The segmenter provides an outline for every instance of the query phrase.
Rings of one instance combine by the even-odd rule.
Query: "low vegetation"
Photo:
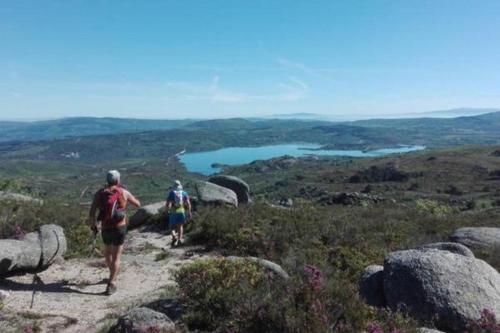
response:
[[[358,295],[358,282],[361,272],[367,265],[375,263],[382,264],[384,256],[390,251],[409,248],[427,243],[447,240],[452,231],[461,226],[496,225],[496,220],[483,212],[472,215],[462,213],[436,203],[416,201],[402,204],[389,204],[366,207],[337,207],[334,211],[326,207],[303,204],[290,210],[278,209],[261,204],[236,209],[226,208],[201,210],[192,227],[191,236],[193,241],[201,243],[227,254],[256,256],[269,259],[279,264],[292,275],[292,283],[287,283],[286,287],[275,281],[265,288],[248,288],[253,291],[252,297],[260,301],[270,299],[269,305],[253,304],[253,310],[272,305],[279,308],[276,313],[286,314],[295,309],[300,309],[300,317],[296,312],[291,315],[297,322],[281,318],[292,326],[259,327],[259,331],[306,332],[359,332],[363,330],[378,332],[412,332],[416,324],[399,314],[376,311],[365,305]],[[206,295],[218,295],[218,302],[229,302],[225,306],[238,309],[238,303],[235,299],[250,301],[249,290],[235,289],[221,281],[232,281],[226,264],[233,269],[238,264],[216,261],[191,266],[179,272],[179,284],[189,307],[188,317],[197,317],[195,327],[207,327],[218,326],[211,320],[199,318],[195,313],[203,313],[215,301],[211,300],[204,304],[190,305]],[[239,313],[247,314],[256,312],[243,310],[228,313],[225,323],[241,322],[251,328],[239,328],[235,331],[251,331],[263,318],[239,317]],[[306,294],[303,288],[315,278],[322,290],[321,294]],[[213,281],[206,276],[221,276],[218,287],[201,281]],[[279,322],[279,318],[266,318],[265,323]],[[216,291],[222,287],[230,296]],[[315,307],[315,311],[307,312],[308,306]],[[200,278],[199,285],[190,280]],[[244,275],[237,278],[243,280],[247,279]],[[264,312],[271,317],[270,310]]]

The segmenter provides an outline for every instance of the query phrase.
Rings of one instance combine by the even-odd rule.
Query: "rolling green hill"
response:
[[[158,120],[136,119],[110,118],[77,117],[54,120],[27,122],[20,122],[0,121],[0,142],[11,141],[32,141],[54,139],[59,139],[67,137],[86,136],[100,134],[110,134],[126,132],[133,132],[149,130],[166,129],[174,128],[183,126],[192,122],[192,120]]]

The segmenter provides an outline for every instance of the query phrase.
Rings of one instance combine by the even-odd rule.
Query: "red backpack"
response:
[[[106,188],[102,190],[99,194],[99,214],[98,218],[102,223],[104,225],[112,226],[122,221],[125,216],[125,208],[122,204],[123,198],[123,190],[117,186],[113,188]]]

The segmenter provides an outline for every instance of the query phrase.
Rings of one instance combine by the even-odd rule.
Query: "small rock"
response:
[[[254,262],[278,275],[279,276],[284,279],[287,280],[290,278],[289,274],[279,265],[275,263],[268,260],[250,256],[248,257],[229,256],[225,259],[232,260],[248,260]]]
[[[146,305],[146,307],[150,308],[155,311],[163,313],[174,321],[180,320],[183,313],[182,304],[176,299],[162,299]]]
[[[124,316],[118,319],[118,323],[109,330],[109,333],[131,333],[154,332],[160,332],[164,333],[171,332],[175,332],[175,324],[169,317],[164,314],[145,307],[139,307],[130,311]]]
[[[0,290],[0,302],[4,301],[6,299],[10,296],[10,293],[9,292],[4,290]]]
[[[281,198],[279,202],[279,205],[285,207],[289,208],[293,206],[293,199],[289,198]]]
[[[445,332],[434,329],[427,328],[423,327],[419,328],[416,330],[420,333],[445,333]]]

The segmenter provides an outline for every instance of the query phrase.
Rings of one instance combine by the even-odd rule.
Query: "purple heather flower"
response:
[[[310,265],[307,265],[304,267],[304,271],[307,278],[308,285],[315,291],[320,291],[322,290],[324,285],[323,276],[321,270],[314,266]]]
[[[17,240],[23,240],[25,237],[25,233],[22,228],[18,225],[15,225],[14,229],[13,238]]]
[[[384,333],[383,329],[382,328],[379,324],[375,323],[369,323],[367,327],[367,332],[370,333]]]

